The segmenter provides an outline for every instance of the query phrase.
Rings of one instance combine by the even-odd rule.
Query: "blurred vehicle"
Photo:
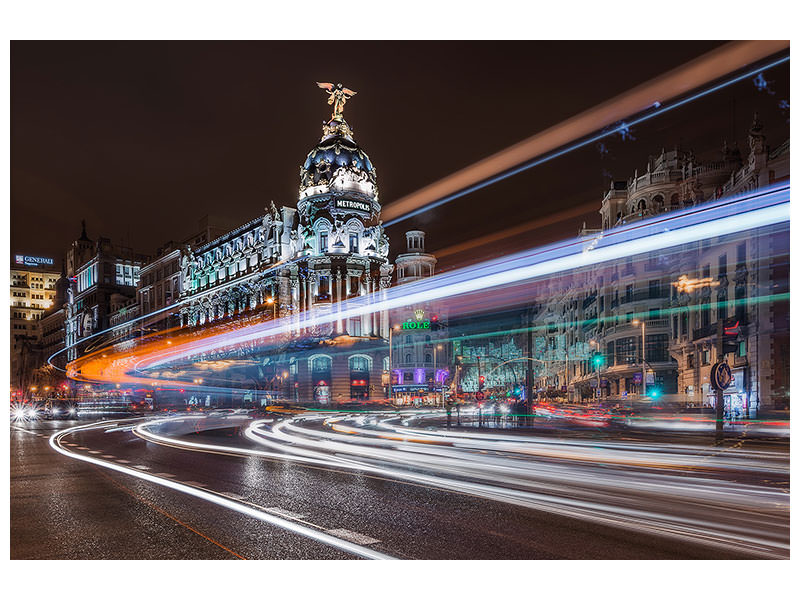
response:
[[[11,404],[10,417],[12,421],[19,422],[32,421],[42,417],[43,407],[41,402],[33,400],[31,401],[15,402]]]
[[[293,405],[287,404],[276,404],[265,407],[264,411],[268,413],[287,414],[301,414],[307,411],[306,410]]]
[[[48,399],[43,408],[43,417],[51,419],[73,419],[77,418],[77,405],[73,400],[57,399]]]

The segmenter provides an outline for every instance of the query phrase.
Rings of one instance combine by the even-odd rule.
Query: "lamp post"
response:
[[[268,298],[267,296],[266,302],[267,304],[272,305],[273,311],[273,321],[276,317],[276,310],[277,306],[273,297],[269,296]]]
[[[389,330],[389,393],[390,401],[394,402],[393,391],[392,377],[393,369],[393,361],[392,346],[393,330],[400,330],[400,325],[393,325]]]
[[[590,340],[590,346],[597,349],[598,354],[593,357],[593,364],[595,368],[597,385],[596,386],[596,397],[600,398],[602,397],[600,383],[600,369],[602,361],[600,357],[600,347],[598,342],[594,340]]]
[[[442,346],[443,345],[439,344],[433,347],[433,358],[434,382],[434,392],[436,398],[438,395],[436,391],[437,375],[437,350],[442,350]],[[437,405],[439,399],[437,397]],[[444,403],[442,400],[442,406]]]
[[[632,322],[633,325],[637,325],[641,324],[641,328],[642,342],[641,346],[642,348],[642,398],[646,397],[646,372],[645,349],[645,323],[644,319],[641,320],[635,319]]]

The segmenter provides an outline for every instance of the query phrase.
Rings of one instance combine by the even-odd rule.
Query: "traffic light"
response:
[[[595,352],[592,361],[595,368],[600,368],[604,363],[604,358],[603,354],[599,352]]]
[[[737,338],[741,332],[741,324],[739,319],[734,316],[723,320],[723,354],[736,353],[738,348]]]
[[[485,382],[485,376],[481,376],[483,375],[479,376],[479,389],[482,389]]]

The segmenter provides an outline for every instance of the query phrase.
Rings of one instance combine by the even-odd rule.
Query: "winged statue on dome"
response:
[[[316,82],[318,87],[327,91],[329,95],[328,104],[333,106],[332,120],[343,120],[343,110],[347,100],[358,93],[345,87],[340,83],[335,84],[331,83],[324,83]]]

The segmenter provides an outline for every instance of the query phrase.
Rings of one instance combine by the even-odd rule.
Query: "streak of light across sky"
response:
[[[693,101],[789,60],[788,56],[778,59],[689,96],[682,97],[691,92],[756,62],[788,49],[789,41],[772,40],[768,41],[738,41],[729,43],[658,77],[497,153],[387,205],[381,212],[386,226],[392,225],[550,160],[614,134]]]

